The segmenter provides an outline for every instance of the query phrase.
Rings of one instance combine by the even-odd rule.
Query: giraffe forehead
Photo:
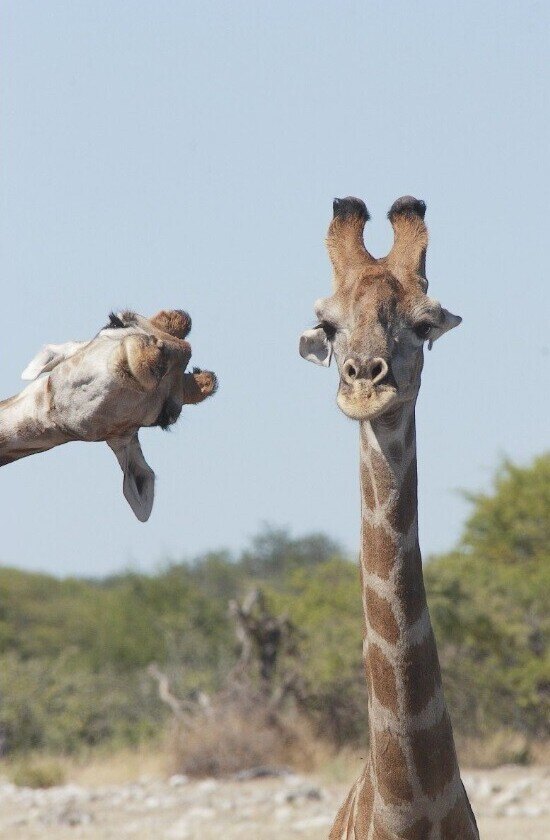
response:
[[[361,328],[378,324],[385,328],[399,321],[414,319],[420,317],[423,312],[438,304],[430,299],[417,285],[404,287],[390,272],[383,272],[374,277],[364,277],[344,288],[340,288],[330,297],[317,301],[315,305],[316,313],[320,319],[348,322],[349,326]]]

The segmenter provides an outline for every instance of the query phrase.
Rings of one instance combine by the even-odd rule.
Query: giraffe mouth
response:
[[[341,380],[337,396],[337,404],[344,414],[351,419],[362,421],[375,419],[393,407],[397,399],[398,393],[395,387],[387,384],[375,386],[369,381],[356,382],[351,385]]]

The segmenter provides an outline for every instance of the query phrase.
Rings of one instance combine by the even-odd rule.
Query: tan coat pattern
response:
[[[150,320],[129,311],[110,316],[109,324],[90,341],[46,346],[25,369],[22,378],[35,380],[19,394],[0,403],[0,467],[71,441],[106,441],[116,455],[124,474],[123,492],[138,519],[146,522],[151,512],[154,496],[154,474],[143,457],[138,437],[140,427],[157,425],[166,428],[176,422],[184,404],[197,404],[215,392],[217,381],[213,373],[195,368],[191,374],[185,371],[191,357],[191,347],[185,339],[191,327],[190,315],[180,310],[160,312]]]
[[[438,656],[426,601],[418,536],[415,406],[423,363],[423,349],[461,321],[427,296],[425,204],[408,196],[396,201],[388,214],[396,236],[390,255],[377,261],[365,249],[362,230],[369,214],[360,199],[336,199],[327,244],[334,271],[334,295],[315,303],[319,325],[303,334],[299,351],[307,359],[327,366],[334,356],[340,375],[337,403],[346,415],[360,421],[361,541],[360,565],[365,627],[363,651],[369,698],[369,749],[366,765],[339,811],[329,837],[334,840],[478,840],[477,826],[460,777],[449,716],[445,707]]]

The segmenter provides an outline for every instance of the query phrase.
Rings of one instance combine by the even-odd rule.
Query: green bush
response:
[[[39,788],[47,788],[62,785],[65,781],[66,777],[65,770],[59,762],[52,759],[43,759],[39,761],[35,759],[34,761],[21,763],[15,769],[12,775],[12,780],[14,784],[20,787]]]
[[[451,712],[457,728],[466,733],[483,733],[503,727],[533,736],[548,737],[550,716],[550,482],[550,455],[543,455],[525,469],[505,463],[497,473],[493,493],[470,496],[474,510],[467,521],[459,550],[428,563],[426,569],[426,581]]]
[[[52,752],[77,752],[81,747],[95,745],[105,741],[135,744],[155,733],[164,718],[164,709],[160,706],[152,682],[143,672],[117,673],[111,668],[97,672],[74,668],[75,663],[69,658],[21,660],[9,653],[0,660],[0,735],[3,753],[40,749]]]
[[[258,585],[264,589],[271,611],[287,614],[296,629],[296,652],[281,668],[298,669],[302,687],[300,710],[320,733],[338,744],[366,742],[366,693],[361,658],[362,617],[357,563],[350,563],[336,544],[319,533],[295,539],[282,529],[265,528],[237,558],[223,551],[203,555],[193,561],[167,565],[152,576],[129,572],[99,581],[64,579],[0,567],[0,754],[36,749],[74,752],[84,746],[106,742],[135,743],[158,732],[168,715],[145,668],[154,660],[170,675],[173,691],[184,700],[199,689],[213,694],[222,686],[236,659],[237,647],[227,602]],[[426,563],[425,573],[429,602],[438,642],[448,702],[457,734],[473,738],[505,730],[507,742],[548,736],[550,689],[549,631],[550,627],[550,457],[547,453],[525,468],[504,463],[497,473],[492,492],[469,496],[473,508],[457,550]]]

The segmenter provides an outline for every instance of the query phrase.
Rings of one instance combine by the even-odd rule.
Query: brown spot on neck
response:
[[[464,792],[450,811],[441,821],[441,840],[467,840],[467,838],[478,838],[477,825],[474,829],[475,823],[475,819],[468,800]]]
[[[414,796],[409,778],[409,773],[404,753],[397,738],[389,732],[378,732],[375,737],[374,766],[376,777],[376,784],[381,796],[386,804],[399,805],[410,802]]]
[[[398,565],[395,577],[395,592],[400,604],[406,622],[409,626],[417,621],[426,605],[426,597],[423,579],[422,562],[419,548],[417,544],[404,555]]]
[[[417,644],[409,647],[405,653],[403,667],[404,701],[407,712],[411,715],[418,715],[432,699],[441,685],[441,678],[438,657],[433,632],[430,628],[425,638]]]
[[[390,509],[388,513],[388,518],[393,528],[400,533],[406,534],[411,526],[417,513],[417,471],[416,458],[413,458],[410,463],[406,471],[398,491],[395,506]]]
[[[422,817],[403,832],[403,840],[425,840],[429,835],[431,827],[431,823],[426,817]]]
[[[386,657],[378,645],[371,642],[368,646],[365,662],[367,677],[371,693],[378,701],[382,706],[388,709],[397,715],[398,711],[398,703],[396,677],[393,666]]]
[[[356,836],[367,838],[372,817],[374,798],[374,792],[370,775],[370,768],[366,767],[364,772],[360,791],[358,795],[357,802],[355,826]]]
[[[353,819],[353,802],[356,794],[355,787],[352,787],[346,799],[340,808],[329,835],[328,840],[342,840],[342,836],[346,837],[351,836],[348,831],[351,827]]]
[[[394,832],[390,831],[384,823],[378,814],[374,816],[373,825],[373,840],[396,840],[396,836]]]
[[[387,600],[379,596],[371,587],[367,586],[365,594],[367,615],[369,624],[376,633],[392,645],[396,643],[399,637],[399,630],[397,622],[391,606]]]
[[[373,525],[364,519],[362,526],[362,562],[368,571],[384,579],[388,579],[393,568],[397,556],[398,548],[393,538],[382,525]]]
[[[410,450],[414,443],[416,436],[416,432],[415,417],[414,412],[410,419],[405,433],[405,437],[404,441],[407,451]]]
[[[403,457],[404,451],[403,445],[400,440],[395,440],[390,443],[388,449],[388,454],[391,461],[397,465],[401,463]]]
[[[423,792],[428,796],[433,798],[443,790],[451,781],[457,769],[457,763],[451,725],[447,712],[445,711],[440,721],[433,726],[415,731],[410,736],[411,747],[416,770]]]

